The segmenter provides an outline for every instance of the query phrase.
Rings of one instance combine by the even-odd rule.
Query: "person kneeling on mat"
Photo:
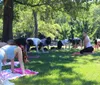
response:
[[[87,36],[87,32],[84,31],[83,34],[83,41],[84,49],[83,49],[79,52],[74,53],[73,55],[84,54],[92,53],[94,49],[90,41],[90,39],[88,35]]]

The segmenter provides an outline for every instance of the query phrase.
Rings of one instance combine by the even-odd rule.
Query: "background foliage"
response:
[[[53,38],[52,39],[56,38],[63,39],[67,38],[71,38],[71,32],[70,34],[71,28],[73,28],[75,37],[80,37],[82,36],[82,32],[84,29],[88,31],[90,38],[94,39],[95,38],[100,38],[100,6],[99,2],[96,1],[92,2],[85,0],[65,0],[29,0],[14,0],[14,11],[13,28],[13,32],[14,38],[17,38],[21,36],[29,37],[33,37],[35,33],[34,34],[35,27],[34,22],[33,9],[37,14],[38,32],[39,32],[45,35],[45,36],[49,36]],[[1,0],[0,5],[0,36],[3,36],[2,35],[3,25],[3,5]],[[0,37],[1,39],[2,37]]]

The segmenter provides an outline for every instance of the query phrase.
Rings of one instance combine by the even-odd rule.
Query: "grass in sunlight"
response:
[[[50,51],[50,53],[48,53],[42,54],[44,53],[37,54],[33,52],[32,52],[28,55],[34,55],[32,56],[39,55],[41,56],[38,58],[32,58],[28,64],[25,64],[25,67],[35,71],[38,71],[39,73],[38,75],[32,76],[27,76],[14,80],[11,81],[15,83],[15,85],[100,85],[100,53],[99,51],[94,54],[89,55],[75,56],[70,55],[77,50],[69,49],[71,50],[65,49],[67,50],[54,51]]]

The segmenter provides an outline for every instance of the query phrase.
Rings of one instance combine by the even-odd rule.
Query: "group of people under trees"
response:
[[[5,62],[7,59],[11,60],[11,69],[14,74],[14,59],[17,58],[18,58],[20,65],[21,70],[22,68],[22,73],[25,74],[24,69],[25,71],[24,64],[26,62],[28,62],[27,55],[28,50],[29,52],[30,46],[31,46],[35,45],[36,47],[36,51],[39,52],[39,48],[40,50],[41,48],[44,53],[44,46],[47,46],[51,44],[51,38],[49,37],[46,38],[45,36],[41,36],[38,38],[20,38],[12,40],[10,40],[6,43],[8,44],[6,44],[0,48],[0,73],[2,69],[2,65],[1,65],[2,63],[5,64]],[[88,34],[87,36],[87,32],[83,32],[83,43],[84,49],[83,49],[79,52],[73,53],[73,55],[76,55],[88,53],[92,53],[94,49],[91,43]],[[65,39],[65,42],[64,40],[62,41],[58,41],[58,42],[57,46],[59,50],[63,44],[66,43],[71,42],[71,40]],[[79,39],[78,39],[79,41],[81,40]],[[73,43],[73,40],[72,41]]]
[[[6,62],[6,60],[10,60],[11,62],[11,69],[14,74],[14,59],[17,58],[20,64],[20,68],[21,68],[23,74],[25,74],[25,72],[24,63],[28,62],[27,52],[29,51],[30,47],[31,46],[35,45],[36,47],[37,52],[39,52],[39,50],[37,49],[41,48],[40,49],[42,48],[43,53],[44,51],[43,46],[48,45],[50,44],[51,40],[51,38],[49,37],[45,38],[47,37],[45,37],[41,39],[37,38],[20,38],[12,40],[9,40],[7,43],[1,44],[5,46],[1,46],[0,49],[0,77],[2,75],[1,72],[2,68],[2,64],[5,64]],[[40,47],[38,48],[38,45]]]

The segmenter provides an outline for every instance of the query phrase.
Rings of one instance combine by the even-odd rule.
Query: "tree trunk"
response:
[[[13,20],[13,0],[4,0],[4,9],[3,22],[3,32],[2,41],[4,41],[4,42],[8,41],[8,40],[13,38],[12,26]]]
[[[37,16],[37,12],[33,10],[34,22],[34,26],[35,28],[34,33],[34,37],[37,38],[38,36],[38,25]]]

